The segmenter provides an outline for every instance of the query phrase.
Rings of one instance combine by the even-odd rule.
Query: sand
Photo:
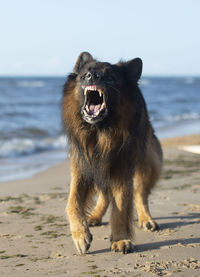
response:
[[[163,140],[164,153],[164,166],[161,178],[150,198],[150,208],[154,217],[160,226],[160,230],[153,233],[140,230],[135,222],[135,252],[127,255],[110,252],[110,244],[109,237],[110,233],[109,220],[109,210],[104,218],[102,226],[90,228],[93,235],[93,241],[88,254],[80,256],[76,254],[76,250],[72,241],[68,222],[65,218],[64,210],[66,205],[70,179],[69,166],[68,162],[57,165],[33,177],[28,179],[0,184],[0,276],[94,276],[168,276],[200,276],[200,204],[199,200],[200,186],[200,155],[181,149],[184,147],[200,145],[200,135]]]

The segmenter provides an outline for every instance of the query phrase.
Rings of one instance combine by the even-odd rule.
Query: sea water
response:
[[[29,177],[38,172],[45,169],[54,164],[67,159],[67,141],[65,135],[62,130],[61,109],[62,90],[65,79],[64,77],[12,77],[6,78],[0,77],[0,182]],[[151,121],[158,137],[163,138],[196,133],[200,133],[200,78],[194,77],[182,77],[176,78],[162,77],[143,77],[140,81],[140,86],[146,101]]]

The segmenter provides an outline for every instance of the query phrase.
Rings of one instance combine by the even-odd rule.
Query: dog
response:
[[[89,52],[82,52],[79,56],[73,69],[73,73],[69,74],[63,88],[62,109],[63,122],[68,139],[71,169],[71,178],[70,191],[66,211],[68,215],[73,240],[79,254],[87,253],[93,239],[88,226],[99,225],[110,203],[111,206],[111,216],[110,220],[111,230],[111,250],[117,252],[128,253],[133,251],[133,202],[135,202],[140,227],[152,231],[158,229],[157,223],[153,220],[148,207],[148,197],[152,189],[159,178],[162,166],[162,149],[150,122],[145,101],[139,88],[138,84],[142,71],[142,61],[139,57],[126,62],[120,62],[116,64],[96,61]],[[99,196],[96,205],[91,211],[91,200],[95,194]]]

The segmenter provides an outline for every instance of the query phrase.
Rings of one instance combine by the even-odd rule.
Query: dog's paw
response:
[[[87,221],[89,226],[99,226],[100,225],[102,220],[101,219],[101,218],[94,217],[90,216],[92,217],[88,217]]]
[[[113,241],[111,245],[111,251],[117,252],[121,252],[121,253],[125,254],[133,252],[133,245],[131,241],[129,240],[121,240],[117,241]]]
[[[139,227],[145,230],[145,231],[149,231],[154,232],[152,231],[157,231],[159,230],[159,226],[155,221],[151,220],[145,220],[147,221],[143,221],[139,222]]]
[[[76,232],[72,232],[72,237],[76,247],[79,254],[84,254],[89,250],[90,246],[91,243],[93,238],[91,233],[86,231],[85,232],[81,232],[80,231]]]

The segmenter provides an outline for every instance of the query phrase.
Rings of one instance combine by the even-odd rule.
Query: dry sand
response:
[[[183,150],[178,147],[200,144],[200,135],[163,140],[164,156],[164,166],[162,176],[150,198],[150,208],[154,217],[160,226],[160,231],[152,233],[143,231],[135,227],[135,252],[127,255],[110,252],[110,244],[109,239],[110,229],[108,224],[109,212],[105,216],[102,226],[90,228],[94,238],[88,255],[77,256],[71,237],[68,223],[65,217],[64,210],[66,205],[70,179],[68,162],[53,167],[29,179],[0,184],[0,276],[79,276],[83,277],[88,276],[96,277],[101,276],[163,276],[167,275],[176,276],[200,276],[200,205],[199,201],[200,189],[200,156]]]

